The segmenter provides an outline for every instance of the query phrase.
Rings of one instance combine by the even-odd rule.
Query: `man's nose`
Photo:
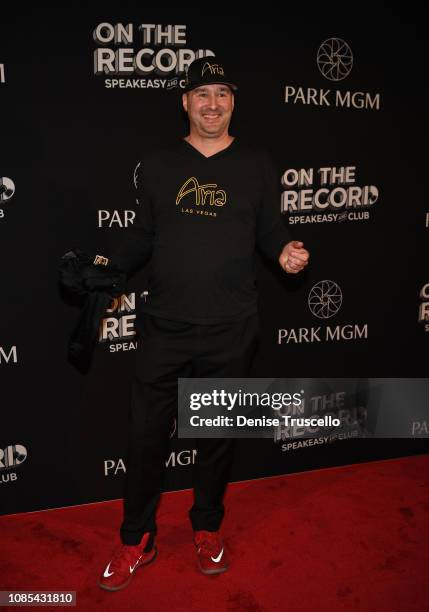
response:
[[[216,94],[214,92],[210,92],[212,93],[209,93],[209,97],[208,101],[210,108],[216,108],[217,104]]]

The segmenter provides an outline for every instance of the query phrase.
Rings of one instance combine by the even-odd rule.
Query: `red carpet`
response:
[[[129,587],[117,593],[104,592],[96,584],[98,575],[107,562],[118,537],[116,532],[121,516],[121,502],[108,502],[58,510],[1,517],[0,590],[76,590],[78,610],[99,611],[145,610],[152,611],[244,611],[255,612],[285,610],[292,612],[351,610],[370,612],[420,612],[429,610],[429,455],[417,456],[303,473],[230,485],[227,496],[227,514],[223,529],[233,565],[230,571],[222,575],[209,577],[199,574],[195,566],[192,536],[186,513],[191,503],[191,491],[165,494],[159,514],[158,558],[154,563],[137,571]]]

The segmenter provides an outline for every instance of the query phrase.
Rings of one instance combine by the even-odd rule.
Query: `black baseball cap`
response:
[[[225,68],[223,62],[214,56],[209,56],[195,59],[185,71],[185,86],[182,92],[187,92],[204,85],[215,84],[226,84],[234,93],[238,88],[236,84],[230,79],[229,74]]]

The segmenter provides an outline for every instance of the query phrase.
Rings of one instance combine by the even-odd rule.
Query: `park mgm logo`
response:
[[[381,104],[381,94],[362,91],[345,90],[336,88],[330,89],[318,87],[309,87],[289,84],[285,86],[284,100],[285,104],[296,104],[344,108],[374,110],[380,110]],[[351,73],[354,63],[353,53],[349,45],[343,39],[336,37],[331,37],[322,42],[318,49],[316,61],[318,69],[325,79],[335,84],[347,78]]]
[[[0,347],[0,365],[4,364],[15,363],[15,365],[18,361],[17,350],[16,346],[12,346],[10,347],[8,353],[7,350],[1,344]]]
[[[206,216],[216,217],[217,213],[215,207],[223,207],[227,201],[227,197],[226,193],[223,189],[219,189],[217,184],[213,183],[208,183],[200,185],[197,178],[191,177],[185,181],[179,190],[176,199],[176,206],[179,206],[179,212],[186,214],[194,214]]]
[[[356,340],[368,338],[368,324],[349,323],[344,325],[330,325],[326,326],[322,325],[318,326],[283,329],[278,330],[277,344],[329,342]],[[338,284],[331,280],[325,280],[317,282],[311,289],[308,296],[308,307],[312,314],[319,319],[326,320],[335,316],[341,309],[343,302],[343,294],[341,289]]]

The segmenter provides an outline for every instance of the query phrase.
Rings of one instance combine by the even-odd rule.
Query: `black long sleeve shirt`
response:
[[[254,266],[255,246],[271,259],[278,259],[283,246],[292,239],[279,214],[279,181],[266,152],[243,144],[235,139],[227,148],[207,158],[185,140],[170,148],[153,152],[141,162],[139,205],[133,227],[127,230],[126,242],[112,259],[129,273],[148,263],[149,267],[149,296],[142,310],[159,317],[199,324],[209,324],[238,320],[256,311],[257,301]]]

